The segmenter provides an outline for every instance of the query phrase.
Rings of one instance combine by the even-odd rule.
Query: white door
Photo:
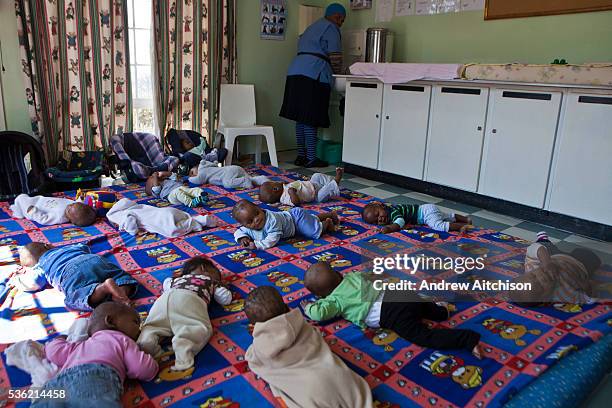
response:
[[[488,94],[488,88],[445,86],[434,86],[432,93],[432,107],[430,117],[430,133],[428,138],[426,172],[425,179],[428,181],[474,192],[477,188],[482,147],[482,142]]]
[[[422,179],[425,156],[431,87],[427,85],[389,85],[384,86],[381,132],[381,143],[378,168],[383,171],[418,179]]]
[[[612,226],[612,95],[605,95],[570,93],[567,97],[564,120],[561,125],[553,164],[549,194],[548,209],[555,212],[566,214]]]
[[[383,84],[377,82],[351,81],[347,83],[346,94],[343,145],[343,161],[349,163],[375,169],[378,165],[378,155],[381,115]]]
[[[519,90],[493,89],[490,96],[480,180],[478,192],[490,196],[538,208],[543,208],[559,112],[561,92],[527,91]]]

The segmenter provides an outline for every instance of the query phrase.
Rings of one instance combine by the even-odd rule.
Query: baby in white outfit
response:
[[[337,168],[335,177],[320,173],[316,173],[311,176],[310,180],[299,180],[288,183],[270,181],[262,184],[259,193],[259,198],[262,202],[270,204],[279,202],[286,205],[293,206],[298,206],[303,203],[315,202],[324,202],[340,195],[339,184],[343,175],[343,168]]]
[[[25,218],[36,222],[42,225],[53,225],[67,223],[69,222],[80,227],[92,225],[95,221],[96,217],[96,213],[93,208],[85,204],[66,198],[37,196],[31,197],[25,194],[17,196],[14,203],[10,208],[13,213],[13,218]]]

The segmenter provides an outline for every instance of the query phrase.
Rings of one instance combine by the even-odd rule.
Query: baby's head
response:
[[[71,223],[77,226],[82,227],[91,225],[95,223],[96,217],[96,211],[91,207],[85,204],[80,202],[76,202],[67,206],[65,210],[65,215]]]
[[[184,150],[186,152],[194,148],[195,146],[192,141],[188,138],[181,138],[181,146]]]
[[[212,281],[221,282],[222,278],[221,274],[217,267],[208,259],[202,256],[198,256],[192,258],[186,262],[181,270],[181,275],[192,274],[199,274],[207,276],[211,278]]]
[[[283,183],[274,181],[268,181],[261,184],[259,192],[259,198],[262,202],[271,204],[279,202],[281,197],[283,193]]]
[[[115,330],[121,332],[136,341],[140,333],[140,325],[141,321],[139,313],[133,308],[123,303],[109,301],[98,305],[93,311],[89,319],[88,330],[88,335],[91,336],[95,333],[102,330]]]
[[[389,215],[387,209],[385,205],[379,202],[368,203],[363,209],[362,212],[362,217],[364,221],[370,224],[379,225],[385,225],[389,224]]]
[[[281,295],[273,286],[261,286],[254,289],[248,296],[245,302],[245,306],[244,310],[247,317],[251,323],[265,322],[273,318],[286,313],[290,311],[289,307],[285,304]]]
[[[156,187],[160,186],[159,178],[157,172],[153,172],[147,179],[145,185],[145,191],[147,195],[153,195],[154,193],[154,187]]]
[[[194,166],[190,168],[189,173],[189,177],[196,177],[198,174],[198,167],[200,166]]]
[[[53,245],[45,243],[39,242],[31,242],[20,248],[19,249],[20,264],[25,267],[32,267],[37,264],[41,256],[47,251],[53,248]]]
[[[262,230],[266,221],[266,212],[248,200],[243,199],[234,205],[232,212],[232,217],[244,227],[255,230]]]
[[[330,295],[342,281],[343,279],[342,275],[338,272],[332,269],[329,263],[325,262],[318,262],[311,265],[306,272],[304,279],[304,284],[309,291],[320,298],[324,298]]]

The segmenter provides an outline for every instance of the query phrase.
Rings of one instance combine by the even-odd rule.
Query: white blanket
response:
[[[203,227],[214,227],[215,223],[211,216],[192,216],[185,212],[172,207],[159,208],[154,206],[143,204],[139,204],[124,197],[114,205],[107,214],[107,218],[112,222],[116,224],[121,231],[125,231],[132,235],[136,235],[139,229],[143,229],[149,232],[156,233],[166,237],[176,237],[188,234],[192,232],[202,231]]]

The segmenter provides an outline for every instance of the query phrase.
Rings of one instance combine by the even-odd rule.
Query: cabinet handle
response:
[[[475,88],[458,88],[446,87],[442,87],[441,90],[442,93],[464,94],[469,95],[480,95],[481,93],[481,89]]]
[[[497,133],[497,129],[492,129],[492,133]]]
[[[580,103],[599,104],[603,104],[612,105],[612,98],[608,97],[585,96],[584,96],[579,96],[578,101]]]
[[[392,90],[404,91],[419,92],[424,92],[425,88],[423,87],[416,86],[398,85],[392,85]]]
[[[387,114],[386,119],[389,120],[389,116]]]
[[[377,117],[375,118],[379,118],[379,114],[374,115]]]
[[[350,87],[359,88],[366,88],[375,89],[377,88],[377,84],[363,83],[357,83],[353,82],[355,83],[350,83]]]
[[[502,92],[502,97],[509,98],[525,99],[540,100],[551,100],[552,94],[538,93],[521,92],[507,91]]]
[[[478,126],[477,129],[478,131],[482,131],[482,126]]]

